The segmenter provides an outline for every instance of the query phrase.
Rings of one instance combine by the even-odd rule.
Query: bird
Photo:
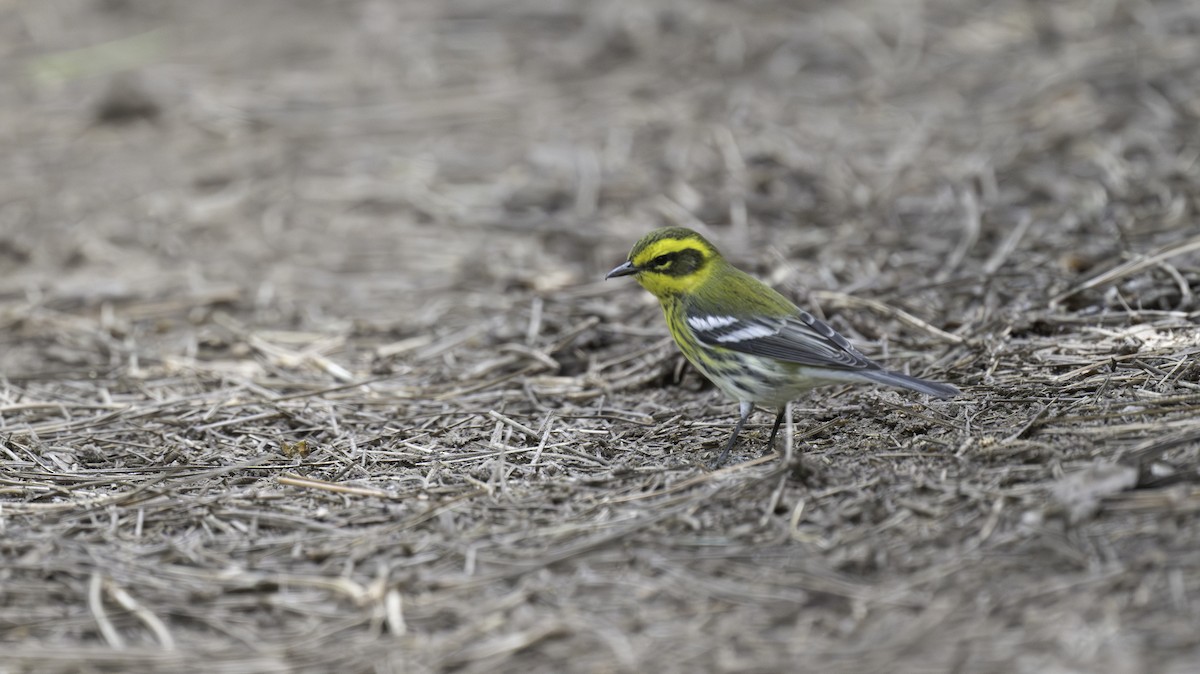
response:
[[[961,393],[954,385],[929,381],[887,369],[866,357],[838,332],[767,285],[730,264],[712,243],[695,231],[682,227],[666,227],[653,230],[636,242],[626,261],[608,272],[605,279],[630,276],[659,300],[671,335],[685,358],[720,390],[739,403],[739,418],[722,452],[710,466],[715,469],[724,464],[755,407],[778,410],[766,449],[771,450],[790,402],[816,386],[837,383],[878,384],[912,391],[939,398],[949,398]]]

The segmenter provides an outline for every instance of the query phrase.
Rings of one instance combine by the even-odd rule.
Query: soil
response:
[[[0,672],[1092,672],[1180,674],[1200,670],[1200,5],[1189,0],[647,1],[0,0]],[[736,262],[831,324],[886,366],[959,386],[964,394],[947,402],[873,387],[828,386],[796,401],[781,443],[763,454],[773,413],[758,412],[725,468],[709,470],[737,417],[737,406],[688,368],[669,340],[656,301],[629,279],[601,280],[643,233],[664,224],[697,228]]]

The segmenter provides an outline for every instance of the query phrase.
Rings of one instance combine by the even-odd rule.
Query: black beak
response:
[[[626,276],[635,274],[640,270],[635,267],[631,261],[628,261],[606,273],[605,280],[616,277]]]

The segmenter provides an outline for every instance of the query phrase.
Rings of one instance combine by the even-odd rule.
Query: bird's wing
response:
[[[880,367],[860,353],[843,337],[827,324],[803,310],[794,315],[777,317],[720,315],[689,307],[686,317],[688,326],[699,341],[706,346],[725,348],[745,353],[803,365],[846,370],[874,370]]]

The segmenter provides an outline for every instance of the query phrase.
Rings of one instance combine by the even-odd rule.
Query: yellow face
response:
[[[609,272],[606,278],[629,275],[633,275],[640,285],[657,297],[663,298],[691,291],[706,280],[713,271],[715,261],[719,260],[719,254],[710,243],[694,231],[684,228],[663,228],[651,232],[636,243],[626,263]]]

